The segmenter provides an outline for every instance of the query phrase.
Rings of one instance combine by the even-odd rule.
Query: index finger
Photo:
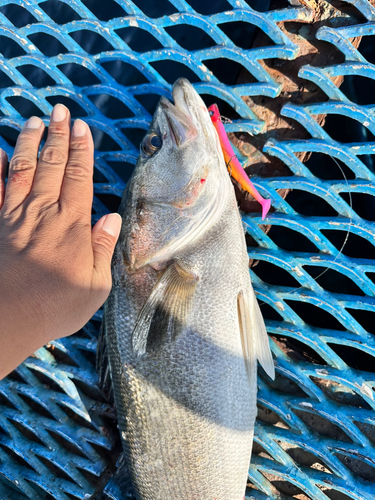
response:
[[[80,220],[91,223],[91,210],[93,195],[93,154],[94,148],[92,136],[89,127],[84,121],[77,119],[73,126],[70,140],[69,157],[65,170],[60,196],[60,205],[63,209],[68,207],[70,211],[75,209]]]

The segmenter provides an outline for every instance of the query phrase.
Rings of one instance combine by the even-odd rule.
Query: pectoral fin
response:
[[[241,291],[238,295],[237,300],[240,331],[242,344],[247,365],[250,366],[255,359],[257,359],[267,374],[274,380],[275,374],[274,364],[269,345],[269,342],[263,318],[253,290],[250,284],[250,288],[248,292]]]
[[[152,292],[143,307],[138,317],[132,338],[133,351],[136,355],[141,356],[147,351],[157,349],[165,342],[172,341],[176,339],[185,326],[189,314],[196,285],[199,279],[197,275],[175,262],[168,267],[156,284]]]

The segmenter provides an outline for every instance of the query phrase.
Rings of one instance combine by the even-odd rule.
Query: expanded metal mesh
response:
[[[276,382],[259,375],[259,410],[247,497],[264,500],[289,497],[301,500],[366,500],[375,497],[374,335],[375,290],[374,189],[373,154],[375,150],[375,121],[372,103],[354,102],[344,86],[353,74],[375,80],[375,65],[350,43],[354,37],[375,35],[375,10],[367,0],[341,2],[358,10],[364,18],[362,24],[318,29],[317,38],[338,47],[346,61],[322,68],[304,65],[298,75],[315,83],[328,97],[324,103],[284,106],[280,114],[298,121],[311,136],[308,140],[269,141],[263,151],[280,159],[291,171],[290,177],[252,178],[262,195],[271,198],[275,210],[265,221],[272,229],[266,234],[258,213],[243,215],[247,230],[258,246],[249,246],[249,257],[259,262],[250,272],[265,317],[276,364]],[[30,115],[35,113],[47,122],[54,103],[62,102],[70,108],[73,116],[85,119],[92,129],[95,142],[95,189],[93,222],[116,207],[137,158],[139,140],[148,128],[158,96],[171,97],[171,85],[178,76],[187,76],[208,103],[218,102],[224,112],[238,117],[226,125],[227,132],[261,133],[267,125],[240,99],[243,95],[276,98],[283,88],[258,61],[297,58],[299,49],[276,23],[312,19],[310,8],[292,7],[269,11],[269,1],[219,0],[215,2],[123,0],[100,1],[58,0],[0,0],[0,145],[11,156],[17,133]],[[120,499],[116,481],[110,481],[120,450],[113,411],[98,389],[94,361],[100,313],[81,331],[39,350],[0,384],[0,499],[70,499],[99,498],[103,488],[107,498]],[[321,127],[315,117],[319,115],[336,115],[353,120],[353,132],[344,140],[344,128]],[[268,45],[250,49],[256,27],[269,37]],[[253,76],[250,84],[235,84],[239,66]],[[332,76],[345,75],[343,91],[333,84]],[[307,164],[298,159],[298,152],[313,152]],[[284,200],[278,192],[281,188],[294,190]],[[304,5],[326,4],[305,0]]]

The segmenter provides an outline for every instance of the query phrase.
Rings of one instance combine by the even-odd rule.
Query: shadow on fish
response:
[[[187,80],[181,78],[173,86],[174,105],[162,96],[155,112],[150,128],[142,142],[138,162],[125,190],[120,209],[123,225],[112,263],[113,287],[105,306],[102,334],[99,347],[98,367],[103,384],[110,376],[124,452],[137,500],[244,500],[256,413],[257,359],[270,376],[274,378],[274,367],[264,323],[250,282],[247,251],[242,224],[219,138],[205,104]]]

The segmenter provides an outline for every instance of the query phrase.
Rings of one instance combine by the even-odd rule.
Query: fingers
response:
[[[5,151],[1,149],[0,150],[0,210],[2,206],[3,206],[5,193],[5,181],[7,162],[7,155]]]
[[[62,208],[77,209],[81,215],[81,220],[91,221],[91,210],[93,194],[93,149],[94,151],[92,136],[88,126],[83,120],[76,120],[72,128],[69,155],[69,159],[65,169],[60,197],[60,203]]]
[[[92,245],[94,257],[94,267],[93,288],[101,288],[106,295],[103,299],[103,303],[110,291],[111,287],[111,261],[116,243],[120,233],[122,221],[121,216],[116,213],[112,213],[103,217],[97,222],[92,231]]]
[[[53,109],[50,121],[47,140],[40,154],[38,163],[31,192],[32,195],[53,202],[58,200],[60,196],[61,186],[69,154],[70,124],[70,114],[67,108],[61,104],[57,104]]]
[[[44,129],[44,124],[40,118],[33,115],[25,124],[17,140],[13,156],[10,162],[7,187],[4,199],[4,209],[7,211],[13,211],[23,202],[30,192],[34,177],[37,161],[37,157],[39,146]]]

